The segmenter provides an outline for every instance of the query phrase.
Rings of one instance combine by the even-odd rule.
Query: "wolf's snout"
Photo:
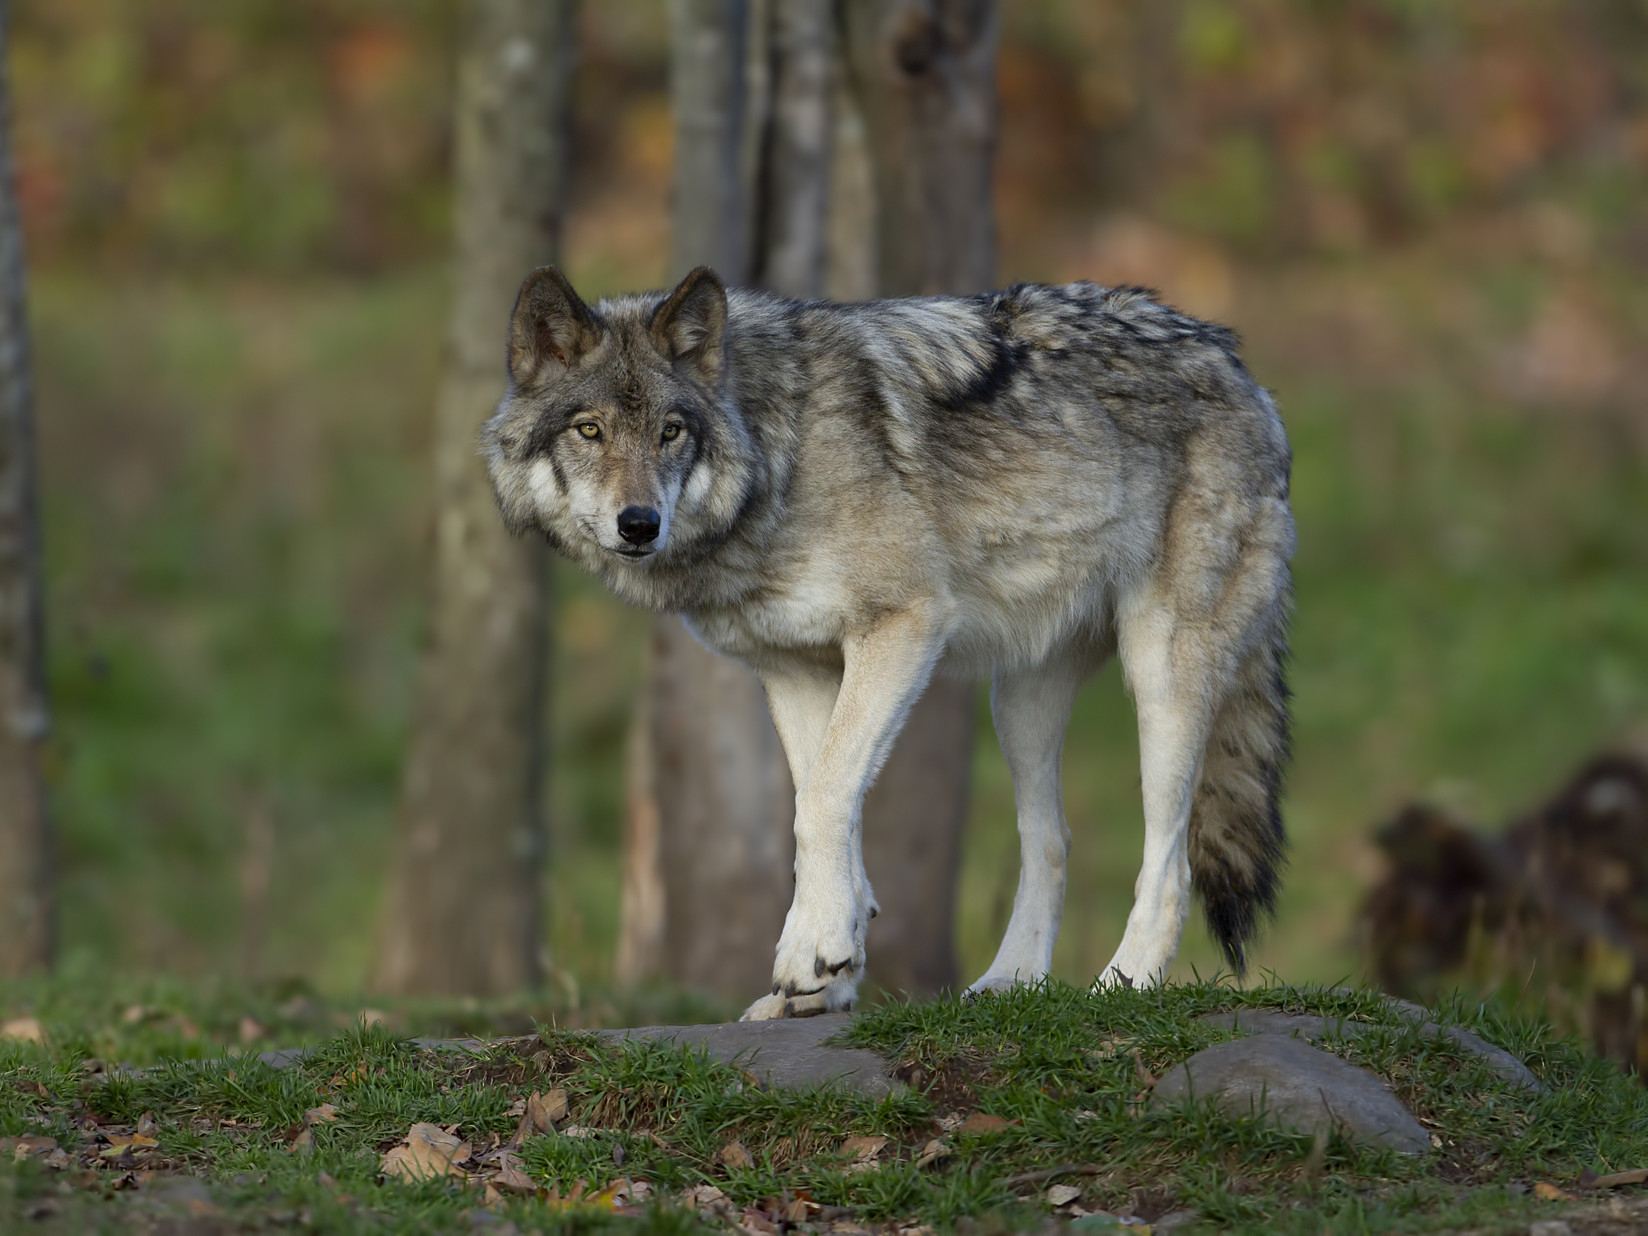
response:
[[[658,537],[662,525],[658,511],[649,507],[630,506],[623,509],[616,518],[619,535],[627,542],[637,545],[649,544]]]

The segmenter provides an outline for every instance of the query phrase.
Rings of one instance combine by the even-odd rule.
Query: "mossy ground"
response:
[[[1023,1230],[1071,1220],[1046,1201],[1049,1183],[1080,1186],[1077,1209],[1145,1219],[1194,1210],[1202,1232],[1526,1231],[1529,1220],[1583,1213],[1584,1202],[1541,1201],[1536,1185],[1578,1194],[1581,1175],[1648,1165],[1648,1090],[1530,1020],[1457,1003],[1441,1015],[1515,1051],[1542,1081],[1539,1094],[1508,1089],[1475,1057],[1398,1019],[1370,994],[1270,986],[1244,991],[1209,982],[1148,991],[1089,992],[1059,984],[973,1002],[887,1003],[861,1016],[851,1041],[883,1052],[914,1085],[882,1101],[836,1091],[802,1094],[762,1089],[741,1071],[665,1045],[611,1046],[552,1027],[477,1054],[424,1048],[384,1026],[356,1027],[325,1037],[271,1020],[258,1044],[307,1041],[308,1055],[279,1070],[222,1041],[236,1033],[212,1007],[174,1009],[197,1031],[180,1060],[154,1018],[59,1021],[42,998],[44,1042],[0,1046],[0,1135],[54,1137],[68,1162],[56,1170],[30,1158],[4,1167],[0,1227],[71,1231],[185,1223],[193,1230],[466,1231],[479,1227],[684,1231],[739,1222],[752,1232],[795,1228],[783,1215],[806,1216],[799,1230],[966,1228]],[[1231,1118],[1202,1105],[1152,1106],[1150,1079],[1228,1034],[1196,1020],[1203,1012],[1266,1006],[1351,1017],[1380,1028],[1323,1044],[1386,1078],[1434,1134],[1437,1150],[1420,1160],[1287,1133],[1254,1118]],[[556,1087],[567,1091],[570,1123],[589,1132],[529,1137],[518,1155],[538,1192],[508,1194],[486,1207],[481,1188],[454,1180],[411,1184],[379,1176],[380,1156],[417,1121],[449,1126],[478,1148],[512,1137],[517,1099]],[[559,1202],[580,1187],[590,1194],[618,1179],[649,1182],[654,1199],[629,1211]],[[122,1153],[102,1140],[134,1127],[152,1113],[156,1145]],[[887,1138],[872,1166],[855,1170],[841,1143],[853,1136]],[[290,1149],[307,1111],[327,1102],[336,1118],[311,1125],[312,1147]],[[704,1213],[673,1199],[707,1184],[725,1195]],[[924,1166],[917,1161],[935,1138],[952,1152]],[[750,1162],[728,1168],[724,1148],[737,1141]],[[1001,1118],[965,1126],[955,1119],[975,1112]],[[121,1072],[120,1059],[149,1068]]]

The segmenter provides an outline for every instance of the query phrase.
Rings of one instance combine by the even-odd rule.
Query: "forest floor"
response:
[[[1547,1235],[1643,1230],[1648,1204],[1629,1170],[1648,1165],[1648,1089],[1531,1019],[1457,1002],[1435,1016],[1513,1052],[1539,1081],[1536,1089],[1509,1086],[1488,1060],[1398,1014],[1378,996],[1349,990],[1190,984],[1096,994],[1059,984],[971,1002],[886,1003],[857,1017],[846,1042],[881,1054],[899,1085],[878,1097],[841,1087],[798,1092],[670,1043],[615,1043],[562,1027],[464,1049],[412,1040],[406,1032],[484,1019],[482,1006],[370,1013],[343,1031],[316,1033],[334,1013],[303,997],[229,1017],[225,998],[119,1006],[41,986],[34,1014],[6,1020],[0,1041],[0,1228],[10,1231],[331,1232],[602,1230],[880,1233],[1070,1231],[1329,1233],[1461,1231]],[[1327,1052],[1382,1079],[1429,1133],[1430,1151],[1409,1155],[1332,1135],[1289,1132],[1258,1116],[1153,1094],[1157,1081],[1192,1055],[1236,1036],[1206,1015],[1241,1008],[1323,1015],[1357,1029],[1321,1040]]]

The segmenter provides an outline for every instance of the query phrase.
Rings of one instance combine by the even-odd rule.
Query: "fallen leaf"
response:
[[[383,1156],[379,1170],[385,1175],[413,1181],[465,1174],[456,1164],[470,1155],[470,1145],[434,1124],[420,1122],[412,1125],[404,1143],[393,1148]]]
[[[746,1207],[735,1226],[750,1236],[774,1236],[778,1231],[778,1225],[761,1211],[753,1207]]]
[[[1537,1181],[1533,1186],[1533,1191],[1540,1199],[1548,1201],[1563,1201],[1572,1200],[1572,1196],[1554,1184],[1544,1181]]]
[[[566,1119],[569,1110],[567,1092],[562,1088],[555,1088],[540,1097],[544,1114],[549,1121],[557,1124]]]
[[[1589,1188],[1611,1188],[1648,1182],[1648,1168],[1638,1168],[1594,1177],[1585,1182]]]
[[[961,1126],[965,1121],[966,1117],[962,1113],[952,1112],[938,1118],[936,1122],[942,1132],[952,1132]]]
[[[482,1205],[490,1209],[495,1209],[501,1207],[505,1199],[492,1182],[488,1182],[485,1186],[482,1199]]]
[[[19,1079],[12,1082],[14,1089],[22,1093],[31,1094],[40,1098],[49,1099],[51,1094],[48,1088],[42,1083],[33,1080]]]
[[[511,1104],[504,1114],[513,1118],[518,1118],[525,1114],[527,1103],[526,1099],[522,1098],[517,1098]]]
[[[56,1139],[46,1136],[26,1135],[20,1137],[0,1139],[0,1153],[10,1149],[13,1159],[19,1161],[30,1156],[45,1155],[58,1149]]]
[[[305,1110],[304,1123],[310,1126],[316,1123],[325,1122],[332,1122],[336,1120],[338,1108],[334,1105],[329,1103],[324,1103],[316,1107]]]
[[[550,1091],[547,1095],[535,1091],[524,1101],[519,1121],[512,1140],[518,1145],[534,1133],[546,1134],[555,1132],[556,1123],[566,1118],[568,1107],[566,1093],[562,1088]]]
[[[720,1188],[709,1184],[702,1184],[686,1192],[684,1199],[687,1203],[701,1209],[713,1206],[725,1200],[725,1194]]]
[[[146,1111],[139,1118],[135,1127],[136,1134],[152,1138],[158,1134],[158,1123],[153,1111]]]
[[[845,1139],[841,1147],[841,1153],[852,1157],[860,1162],[869,1162],[876,1158],[889,1140],[883,1136],[854,1136]]]
[[[1061,1207],[1076,1201],[1081,1195],[1082,1191],[1079,1186],[1064,1184],[1057,1184],[1049,1187],[1046,1194],[1047,1201],[1054,1207]]]
[[[498,1169],[491,1182],[501,1188],[516,1192],[531,1193],[537,1188],[536,1182],[524,1172],[519,1159],[509,1150],[500,1153],[495,1161]]]
[[[916,1160],[916,1168],[924,1168],[928,1166],[951,1156],[953,1152],[949,1145],[938,1139],[933,1139],[926,1143]]]
[[[1134,1062],[1137,1079],[1142,1088],[1147,1090],[1155,1086],[1158,1079],[1145,1066],[1139,1049],[1135,1046],[1130,1053]]]
[[[287,1148],[289,1153],[306,1153],[313,1148],[313,1137],[311,1129],[305,1124],[292,1137]]]
[[[815,1213],[822,1209],[806,1192],[799,1192],[782,1208],[781,1216],[787,1223],[794,1224],[804,1223]]]
[[[727,1169],[747,1169],[754,1166],[754,1160],[745,1147],[739,1141],[733,1141],[723,1146],[718,1153],[717,1158]]]
[[[40,1023],[35,1017],[22,1017],[7,1020],[0,1024],[0,1038],[38,1043],[43,1043],[46,1039]]]
[[[965,1134],[979,1135],[999,1132],[1020,1123],[1017,1119],[1009,1120],[996,1115],[974,1112],[959,1126],[958,1131]]]

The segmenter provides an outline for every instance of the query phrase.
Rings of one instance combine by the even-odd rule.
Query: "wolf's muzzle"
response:
[[[658,537],[661,526],[661,519],[657,509],[628,506],[617,515],[617,526],[619,534],[624,541],[636,545],[648,544]]]

